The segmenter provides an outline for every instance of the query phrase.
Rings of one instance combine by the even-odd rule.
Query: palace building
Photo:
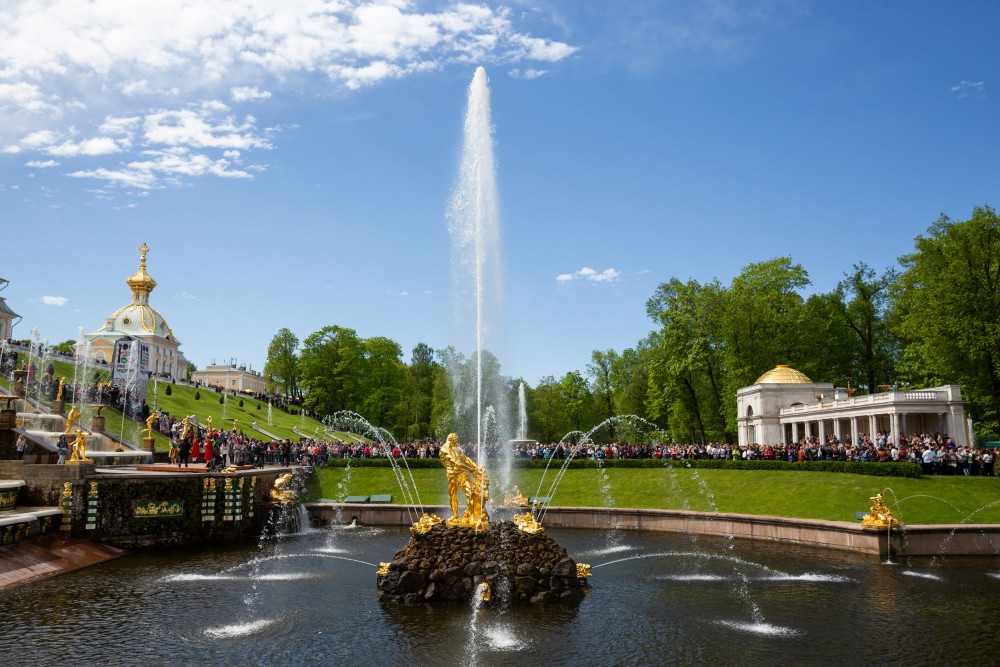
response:
[[[180,344],[162,315],[149,305],[149,296],[158,283],[147,273],[146,258],[149,248],[145,243],[138,248],[140,255],[139,270],[125,281],[132,293],[131,302],[112,313],[101,328],[84,336],[91,346],[91,357],[108,363],[112,361],[116,341],[126,337],[140,340],[149,345],[148,373],[184,379],[187,372],[187,361],[180,350]]]
[[[5,298],[0,297],[0,340],[5,340],[12,339],[12,327],[16,324],[15,320],[20,320],[20,316],[7,306]],[[0,290],[4,289],[8,284],[7,280],[0,278]]]
[[[959,385],[947,385],[925,389],[901,391],[891,390],[873,394],[853,396],[853,390],[834,387],[833,383],[816,383],[802,373],[785,365],[779,365],[765,373],[752,385],[737,390],[737,416],[739,444],[784,444],[798,442],[803,438],[818,436],[823,443],[831,435],[843,442],[857,442],[860,434],[890,433],[896,440],[901,434],[926,433],[948,435],[959,446],[973,443],[971,423],[965,412],[965,405]]]
[[[191,380],[205,385],[222,388],[229,391],[236,392],[265,393],[267,389],[267,383],[260,373],[235,364],[212,364],[203,369],[192,372]]]

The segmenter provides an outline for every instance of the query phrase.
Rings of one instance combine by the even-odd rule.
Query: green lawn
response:
[[[245,397],[227,395],[225,407],[218,402],[222,395],[209,388],[196,389],[181,385],[170,385],[171,395],[166,394],[167,383],[156,382],[155,404],[175,417],[195,414],[203,425],[209,415],[215,428],[231,429],[235,418],[239,430],[266,440],[264,435],[253,430],[250,425],[256,421],[261,429],[279,438],[297,441],[301,436],[292,430],[294,426],[303,434],[310,436],[323,435],[323,425],[316,420],[298,415],[287,414],[276,408],[272,409],[272,424],[268,426],[267,403]],[[145,425],[129,420],[124,420],[120,414],[111,410],[105,410],[101,413],[106,417],[106,431],[138,445],[145,434]],[[56,376],[67,377],[67,382],[72,383],[74,366],[58,360],[53,360]],[[166,452],[169,448],[168,440],[154,431],[156,450]],[[96,370],[102,373],[101,381],[107,381],[109,373],[108,367],[99,366],[87,371],[88,383]],[[89,424],[94,411],[88,405],[80,405],[84,422]],[[147,401],[152,408],[154,404],[154,382],[150,380]],[[352,439],[346,433],[330,432],[349,443]],[[9,388],[10,382],[6,377],[0,377],[0,385]],[[200,395],[200,400],[194,400],[196,392]],[[240,399],[244,405],[239,407]]]
[[[944,523],[1000,523],[1000,478],[960,477],[885,478],[839,473],[768,471],[610,468],[610,469],[568,469],[553,497],[552,504],[564,506],[606,506],[713,511],[843,521],[855,521],[855,511],[868,511],[870,497],[884,491],[887,503],[904,523],[917,524]],[[318,468],[319,497],[335,499],[353,495],[392,494],[395,503],[404,499],[390,469],[353,467],[346,482],[344,468]],[[448,504],[444,469],[413,469],[412,474],[423,504]],[[514,470],[513,479],[525,496],[547,495],[554,474],[550,471],[541,492],[536,494],[542,470]],[[495,499],[502,499],[503,494],[494,487],[491,492]]]

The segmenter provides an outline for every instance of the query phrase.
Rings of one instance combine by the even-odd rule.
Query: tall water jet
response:
[[[527,437],[527,416],[526,405],[525,386],[523,382],[519,383],[518,396],[518,429],[517,440],[525,440]]]
[[[507,393],[494,355],[499,351],[502,295],[502,270],[498,199],[490,107],[490,93],[485,69],[478,67],[469,88],[462,156],[457,180],[448,209],[449,232],[452,240],[452,261],[456,332],[460,349],[474,348],[473,373],[467,373],[463,363],[453,363],[449,366],[457,426],[464,428],[472,419],[463,420],[463,416],[474,408],[477,455],[477,463],[484,466],[487,444],[499,448],[510,436]],[[484,416],[487,406],[492,406],[498,423],[496,443],[487,443],[484,431]]]

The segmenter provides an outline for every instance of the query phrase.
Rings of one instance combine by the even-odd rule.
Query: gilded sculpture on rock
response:
[[[439,453],[442,464],[446,468],[450,505],[453,516],[445,523],[450,527],[472,527],[478,532],[485,532],[489,527],[489,517],[485,507],[489,496],[489,478],[484,466],[478,465],[463,453],[458,443],[458,434],[451,433]],[[466,508],[462,516],[458,515],[458,493],[459,489],[466,495]]]
[[[875,496],[870,498],[872,505],[869,513],[864,516],[861,522],[863,526],[867,526],[883,528],[888,527],[898,527],[900,524],[899,520],[894,517],[890,508],[885,505],[883,495],[879,493]]]

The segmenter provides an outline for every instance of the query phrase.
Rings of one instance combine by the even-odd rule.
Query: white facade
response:
[[[838,440],[857,443],[860,434],[890,433],[894,440],[902,434],[925,433],[948,435],[960,447],[972,442],[971,427],[965,413],[965,404],[958,384],[910,391],[893,391],[852,397],[844,390],[827,383],[767,381],[775,379],[765,374],[756,384],[738,389],[737,397],[739,444],[786,444],[817,435],[823,443],[828,436],[836,436]]]
[[[192,374],[191,380],[210,386],[217,386],[229,391],[260,393],[265,393],[267,389],[266,380],[258,373],[245,368],[222,364],[224,365],[209,365],[204,369],[196,371]]]

